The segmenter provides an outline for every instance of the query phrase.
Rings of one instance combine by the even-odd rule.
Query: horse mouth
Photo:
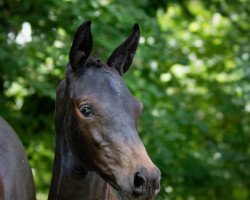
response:
[[[117,199],[118,200],[137,200],[138,198],[133,197],[133,192],[131,192],[133,191],[129,192],[121,187],[121,186],[115,184],[109,181],[106,181],[112,186],[113,192],[115,195]]]
[[[113,184],[109,184],[112,186],[114,194],[116,195],[117,200],[153,200],[155,196],[156,195],[150,196],[152,195],[148,196],[139,196],[133,193],[121,188],[122,187],[117,186],[113,186]]]

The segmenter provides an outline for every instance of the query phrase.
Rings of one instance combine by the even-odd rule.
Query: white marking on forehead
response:
[[[121,81],[119,81],[116,79],[112,79],[114,78],[110,79],[110,85],[113,90],[119,95],[121,92],[121,88],[124,87],[124,86]]]
[[[126,87],[123,82],[123,81],[119,75],[117,74],[112,73],[107,70],[104,69],[103,72],[111,78],[107,80],[109,80],[109,85],[113,90],[115,92],[120,96],[121,94],[124,90],[122,90],[122,88],[126,89]]]

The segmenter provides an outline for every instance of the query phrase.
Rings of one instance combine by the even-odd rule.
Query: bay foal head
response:
[[[139,25],[135,24],[131,34],[112,54],[106,62],[96,61],[89,58],[92,48],[92,36],[90,28],[91,22],[86,20],[78,29],[75,35],[69,56],[70,60],[66,74],[66,97],[68,100],[66,122],[66,136],[69,147],[74,157],[85,169],[97,172],[103,178],[118,191],[124,198],[131,199],[152,199],[159,191],[160,172],[150,159],[137,133],[137,122],[142,110],[142,105],[130,92],[122,80],[122,76],[129,68],[132,62],[138,43],[140,35]]]

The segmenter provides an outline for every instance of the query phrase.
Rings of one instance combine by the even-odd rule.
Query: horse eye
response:
[[[93,112],[90,106],[86,105],[83,105],[80,109],[81,114],[86,117],[92,116],[93,114]]]

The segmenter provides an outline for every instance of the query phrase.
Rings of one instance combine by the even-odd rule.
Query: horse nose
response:
[[[142,168],[135,173],[133,185],[133,192],[135,196],[140,196],[144,194],[147,195],[151,196],[155,196],[160,190],[160,179],[161,175],[160,171],[156,168],[152,170],[147,170],[146,168]]]

